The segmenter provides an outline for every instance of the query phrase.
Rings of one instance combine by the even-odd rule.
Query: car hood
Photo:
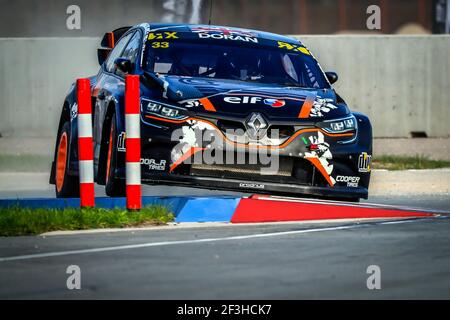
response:
[[[260,112],[271,118],[289,118],[315,120],[315,118],[333,118],[345,115],[350,112],[344,103],[337,103],[337,96],[333,89],[320,89],[293,87],[232,80],[196,78],[192,77],[168,76],[160,76],[156,79],[161,82],[161,98],[169,100],[197,112],[224,113],[228,115],[245,116],[252,112]]]

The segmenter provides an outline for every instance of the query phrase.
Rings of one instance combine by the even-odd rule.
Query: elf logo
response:
[[[224,97],[224,101],[228,103],[235,104],[255,104],[259,102],[263,101],[263,103],[272,107],[281,107],[285,105],[285,101],[283,100],[270,98],[266,98],[255,96],[245,96],[241,97],[233,96],[226,96],[228,97]]]
[[[226,96],[228,97],[224,97],[224,101],[228,103],[235,104],[255,104],[258,102],[263,100],[263,98],[255,96],[245,96],[241,97],[233,96]]]

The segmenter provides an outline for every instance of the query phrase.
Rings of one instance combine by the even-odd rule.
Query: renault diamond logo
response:
[[[257,113],[252,113],[248,119],[247,120],[245,126],[246,124],[247,133],[250,139],[259,139],[265,136],[267,131],[268,125],[268,124],[261,114]]]

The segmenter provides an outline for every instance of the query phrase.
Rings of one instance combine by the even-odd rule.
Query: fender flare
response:
[[[99,156],[98,167],[96,179],[96,183],[104,185],[106,182],[106,161],[108,149],[108,145],[107,143],[109,139],[111,120],[113,114],[115,114],[116,128],[117,132],[125,132],[125,124],[124,113],[122,109],[121,111],[120,103],[118,103],[117,99],[112,98],[109,102],[102,127],[101,142]]]

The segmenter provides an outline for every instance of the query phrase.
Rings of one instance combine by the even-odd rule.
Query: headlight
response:
[[[318,124],[319,127],[326,131],[330,133],[341,133],[345,132],[356,131],[357,129],[357,123],[356,119],[353,115],[342,119],[324,121]]]
[[[173,119],[180,120],[184,119],[188,117],[185,113],[183,108],[180,108],[155,101],[142,98],[141,101],[141,111],[145,114],[155,115],[161,117]]]

